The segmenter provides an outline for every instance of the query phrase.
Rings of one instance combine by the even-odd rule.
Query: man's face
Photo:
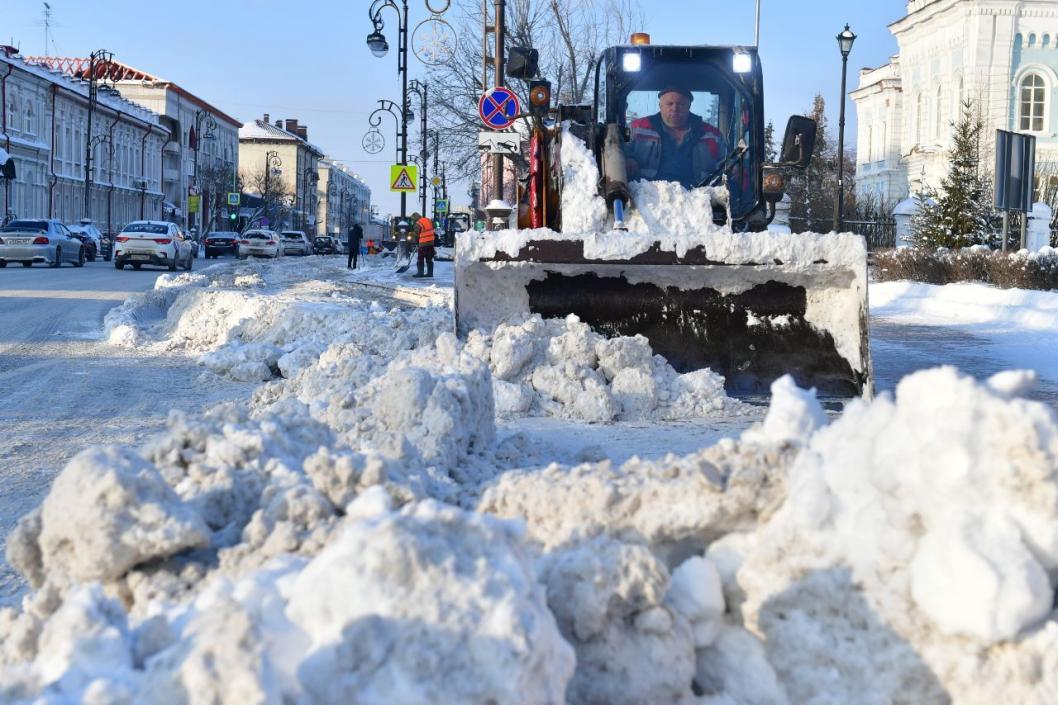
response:
[[[660,114],[665,125],[670,128],[681,129],[687,127],[690,111],[691,100],[686,96],[674,90],[661,95],[659,102]]]

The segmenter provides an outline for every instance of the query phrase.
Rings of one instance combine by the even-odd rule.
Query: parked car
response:
[[[45,263],[52,267],[59,267],[64,262],[69,262],[79,267],[84,265],[86,254],[84,244],[73,235],[58,219],[16,219],[0,229],[0,267],[6,267],[9,262],[20,262],[23,267],[30,267],[35,263]]]
[[[282,253],[283,247],[281,236],[274,231],[265,229],[254,229],[244,232],[238,242],[237,255],[238,259],[245,259],[249,256],[278,258]]]
[[[109,262],[111,258],[109,248],[104,252],[103,241],[103,235],[90,219],[82,219],[79,223],[73,224],[68,224],[67,227],[74,235],[86,245],[86,256],[89,261],[94,261],[98,256],[102,256]]]
[[[313,252],[318,255],[337,254],[339,250],[337,243],[331,236],[317,236],[313,242]]]
[[[304,232],[300,231],[281,231],[283,255],[291,255],[295,254],[302,255],[308,255],[312,253],[312,246]]]
[[[238,243],[240,236],[237,232],[227,231],[216,231],[207,233],[204,240],[205,256],[206,259],[218,257],[227,254],[234,255],[237,253]]]
[[[176,224],[166,221],[150,221],[144,220],[128,223],[116,237],[114,260],[115,268],[121,270],[128,264],[138,270],[145,264],[167,267],[174,272],[179,264],[190,272],[193,265],[193,246]]]

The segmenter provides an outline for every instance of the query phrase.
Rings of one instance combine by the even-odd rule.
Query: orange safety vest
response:
[[[418,243],[420,246],[427,245],[433,245],[435,240],[435,230],[432,222],[429,218],[423,217],[416,223],[421,226]]]

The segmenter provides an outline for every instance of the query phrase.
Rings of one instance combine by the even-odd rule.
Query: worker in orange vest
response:
[[[433,223],[430,219],[413,212],[412,219],[414,226],[414,231],[418,238],[417,273],[412,277],[419,278],[433,278],[433,273],[435,250],[435,229]],[[424,263],[426,272],[424,275]]]

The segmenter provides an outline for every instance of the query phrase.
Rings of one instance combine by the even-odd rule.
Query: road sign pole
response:
[[[495,87],[500,88],[504,86],[505,0],[495,0],[495,49],[494,58],[495,62],[494,69]],[[504,164],[502,155],[496,154],[492,155],[494,199],[503,201],[503,189],[504,185],[503,168]]]

